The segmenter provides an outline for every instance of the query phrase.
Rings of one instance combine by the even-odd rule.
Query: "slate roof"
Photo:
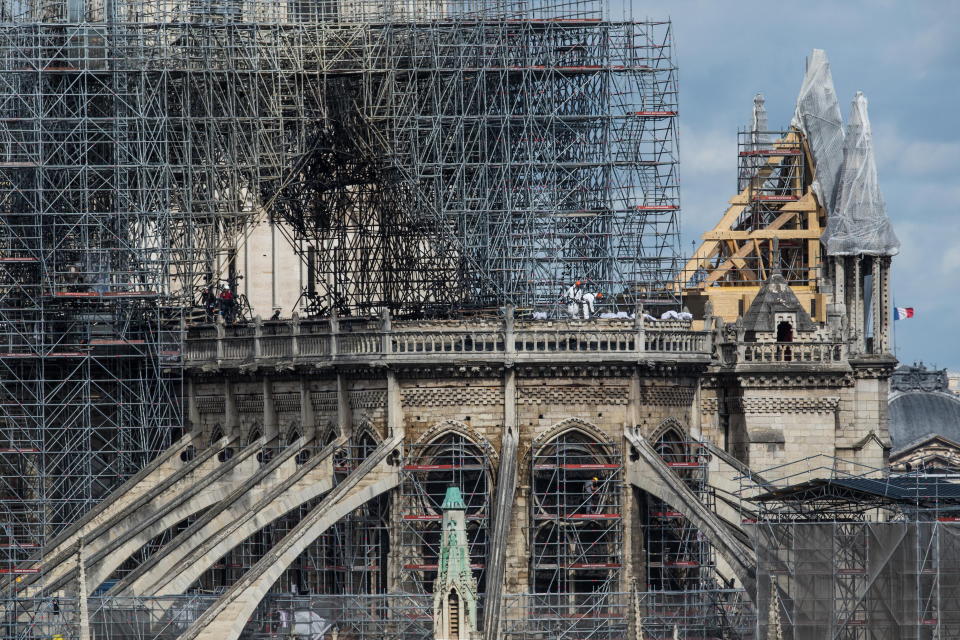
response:
[[[795,313],[798,321],[793,331],[812,331],[816,328],[809,315],[795,295],[782,274],[776,272],[764,283],[745,315],[743,321],[745,331],[762,332],[771,332],[776,331],[774,320],[776,313]]]
[[[931,503],[960,503],[960,483],[955,483],[943,478],[931,478],[916,476],[898,476],[885,478],[850,477],[846,478],[826,478],[816,479],[769,491],[752,499],[761,502],[774,500],[781,501],[802,500],[830,500],[853,501],[868,509],[877,502],[908,504]]]
[[[917,441],[933,435],[941,436],[953,441],[960,442],[960,397],[948,392],[936,391],[918,391],[897,392],[890,399],[888,409],[890,435],[894,451],[899,450]]]

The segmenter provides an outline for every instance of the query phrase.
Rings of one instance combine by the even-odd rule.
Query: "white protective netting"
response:
[[[827,211],[827,226],[821,238],[828,255],[895,255],[899,250],[899,242],[886,215],[884,202],[878,184],[866,99],[859,91],[854,100],[847,135],[843,132],[842,119],[828,59],[823,50],[815,49],[811,55],[791,125],[801,130],[808,141],[815,163],[813,189],[818,199]]]
[[[898,254],[900,245],[886,214],[885,203],[879,188],[866,97],[858,91],[852,103],[844,145],[843,162],[838,181],[834,207],[829,216],[826,229],[822,237],[828,255],[868,255],[891,256]]]
[[[841,114],[826,53],[816,48],[810,58],[802,86],[797,100],[795,113],[790,125],[801,130],[806,137],[816,164],[813,186],[814,191],[820,203],[831,215],[835,199],[836,181],[842,164],[844,139]]]

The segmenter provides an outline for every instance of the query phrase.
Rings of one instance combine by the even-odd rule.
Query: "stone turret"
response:
[[[861,356],[889,356],[891,351],[891,327],[892,303],[890,291],[890,274],[891,258],[898,253],[900,244],[886,215],[886,208],[879,188],[866,98],[859,91],[853,101],[843,152],[843,163],[838,178],[836,202],[822,239],[833,281],[834,297],[834,314],[846,317],[852,339],[851,354]]]
[[[466,505],[458,488],[451,486],[447,490],[443,504],[442,535],[438,561],[438,570],[434,585],[434,639],[439,640],[479,640],[480,636],[477,630],[477,585],[471,571],[465,519]]]

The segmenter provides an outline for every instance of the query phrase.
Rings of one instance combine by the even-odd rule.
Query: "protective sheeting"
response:
[[[843,161],[843,146],[844,138],[841,114],[827,56],[823,50],[815,49],[811,55],[805,77],[797,100],[796,109],[791,125],[801,130],[807,138],[816,166],[813,184],[814,193],[830,215],[834,209],[837,178]]]
[[[844,145],[843,162],[838,182],[835,205],[828,217],[827,226],[822,237],[828,255],[871,255],[890,256],[898,254],[900,245],[886,214],[885,204],[879,188],[866,97],[858,91],[852,103]]]
[[[837,521],[833,522],[766,523],[749,526],[757,555],[757,582],[758,640],[773,640],[776,636],[769,627],[771,600],[779,609],[782,640],[816,640],[853,637],[869,640],[927,640],[931,638],[958,638],[960,626],[960,524],[931,521],[875,522]],[[771,598],[775,589],[779,598]]]

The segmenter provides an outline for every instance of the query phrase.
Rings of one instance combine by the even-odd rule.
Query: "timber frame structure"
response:
[[[739,135],[738,164],[738,190],[718,223],[702,236],[702,241],[674,283],[675,290],[683,296],[685,304],[697,315],[702,314],[708,300],[714,313],[729,323],[744,315],[763,284],[774,273],[781,273],[803,306],[815,321],[825,321],[826,315],[822,276],[821,236],[826,223],[827,212],[812,189],[816,165],[804,134],[796,128],[782,131],[741,131]]]

